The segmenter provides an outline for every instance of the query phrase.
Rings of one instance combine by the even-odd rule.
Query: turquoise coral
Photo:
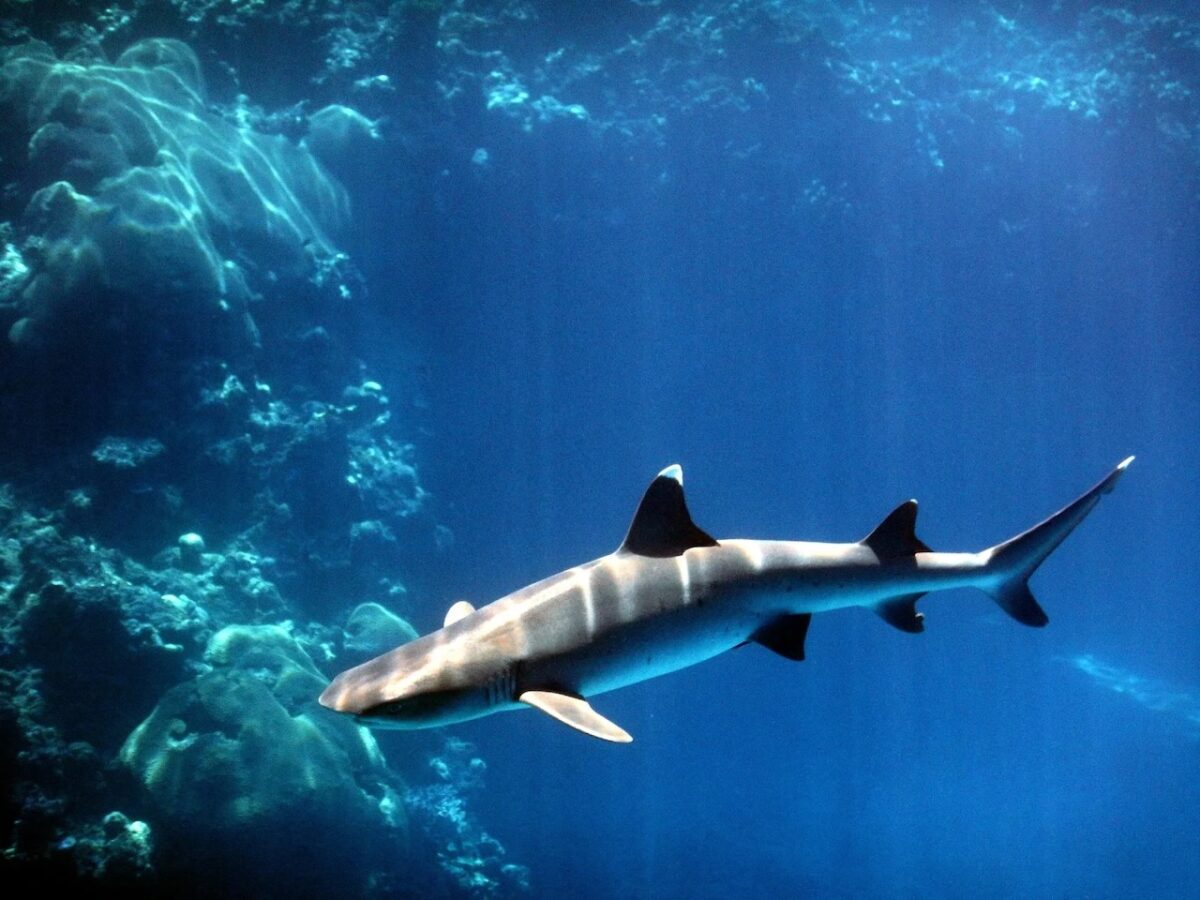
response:
[[[366,870],[405,850],[408,824],[393,798],[404,788],[388,768],[371,734],[358,726],[323,714],[313,699],[326,682],[287,625],[237,625],[224,628],[211,637],[204,657],[211,670],[166,692],[151,715],[131,733],[119,756],[143,787],[168,841],[185,842],[196,857],[237,858],[241,844],[256,858],[240,860],[255,872],[284,880],[317,877],[305,861],[293,859],[295,845],[322,845],[322,866],[332,858]],[[287,835],[286,842],[264,841],[263,834]],[[355,835],[364,833],[374,835],[369,841]]]
[[[50,339],[66,319],[108,295],[132,301],[134,330],[153,320],[225,320],[249,342],[255,339],[246,304],[265,284],[281,277],[310,278],[327,260],[340,258],[330,236],[347,222],[348,202],[344,191],[309,151],[281,136],[263,134],[230,122],[209,111],[197,57],[183,42],[155,38],[134,44],[113,63],[60,61],[45,44],[32,43],[0,51],[0,109],[16,135],[27,135],[30,180],[43,184],[32,195],[19,229],[27,239],[21,250],[27,270],[16,303],[20,316],[9,328],[13,343],[35,347]]]

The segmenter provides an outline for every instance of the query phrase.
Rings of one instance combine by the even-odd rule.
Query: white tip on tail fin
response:
[[[988,567],[997,576],[993,587],[985,589],[1009,615],[1022,624],[1037,627],[1046,625],[1049,619],[1028,588],[1028,579],[1049,554],[1081,523],[1103,495],[1109,493],[1134,458],[1130,456],[1117,465],[1105,478],[1070,504],[1034,527],[986,551]]]

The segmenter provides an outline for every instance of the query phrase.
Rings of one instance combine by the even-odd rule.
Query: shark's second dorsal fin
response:
[[[929,547],[917,538],[915,531],[917,508],[917,500],[908,500],[900,505],[891,513],[861,542],[872,550],[880,561],[888,561],[912,556],[919,552],[931,552]]]
[[[717,546],[718,542],[694,524],[687,509],[682,483],[682,468],[678,465],[672,465],[663,470],[650,485],[643,496],[625,539],[618,551],[651,557],[670,557],[680,555],[690,548]]]

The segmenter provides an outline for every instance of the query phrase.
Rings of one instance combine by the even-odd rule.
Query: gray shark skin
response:
[[[1133,459],[1131,455],[1082,496],[1041,523],[1007,541],[976,553],[933,552],[915,536],[916,501],[902,503],[863,541],[844,543],[731,539],[717,541],[693,524],[685,502],[680,466],[669,466],[649,485],[622,545],[613,553],[546,578],[476,610],[464,600],[452,605],[442,628],[338,675],[321,695],[320,704],[374,726],[411,729],[445,725],[530,705],[592,736],[621,743],[632,740],[628,733],[595,711],[586,698],[691,666],[745,643],[758,643],[789,659],[804,660],[804,643],[812,614],[850,607],[867,607],[904,632],[921,632],[924,624],[915,602],[927,593],[971,586],[987,593],[1016,621],[1034,627],[1049,621],[1026,585],[1031,574],[1113,487]]]

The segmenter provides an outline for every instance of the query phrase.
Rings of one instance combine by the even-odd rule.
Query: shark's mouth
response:
[[[365,723],[395,728],[421,728],[459,720],[462,716],[464,701],[470,692],[462,690],[442,690],[377,703],[363,708],[356,713],[356,718]]]

